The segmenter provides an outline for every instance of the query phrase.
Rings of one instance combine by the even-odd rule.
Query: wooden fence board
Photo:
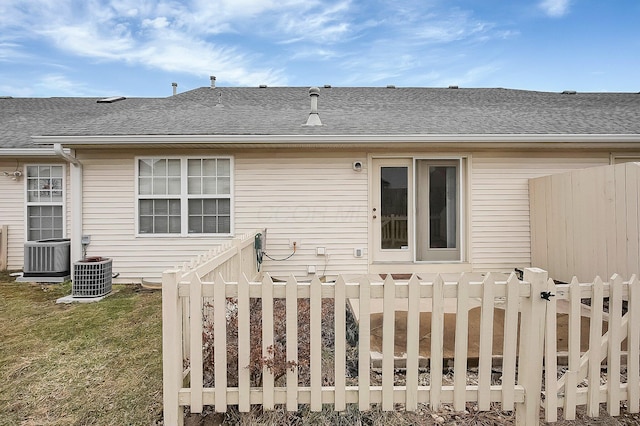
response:
[[[441,403],[442,377],[443,366],[444,328],[444,296],[443,291],[444,281],[439,273],[433,281],[433,290],[431,320],[431,338],[430,361],[430,408],[435,411],[439,410]]]
[[[407,323],[406,327],[407,331],[406,352],[407,350],[406,373],[406,409],[409,411],[415,411],[418,406],[417,394],[418,390],[418,383],[420,324],[420,282],[417,276],[413,275],[409,281]]]
[[[262,283],[262,355],[266,358],[272,358],[269,354],[270,350],[275,345],[274,336],[274,309],[273,286],[273,281],[269,275],[265,274]],[[272,410],[275,408],[274,393],[274,372],[265,364],[262,369],[262,384],[263,408],[266,410]]]
[[[514,393],[516,373],[516,345],[512,342],[516,342],[518,337],[518,319],[519,303],[518,288],[519,282],[515,273],[511,273],[507,282],[508,289],[505,304],[504,327],[503,352],[502,369],[502,390],[503,394],[502,401],[502,410],[507,411],[513,411],[515,402],[514,399]]]
[[[627,331],[628,337],[627,345],[628,349],[627,372],[628,394],[628,408],[630,413],[636,413],[640,411],[640,283],[637,276],[633,275],[629,282],[629,293],[628,314],[629,318]]]
[[[0,225],[0,271],[8,269],[8,225]]]
[[[298,389],[299,385],[298,368],[298,311],[297,282],[292,274],[287,280],[286,287],[286,333],[287,337],[286,346],[286,360],[292,363],[293,367],[287,369],[286,377],[287,385],[287,411],[298,411]]]
[[[574,420],[576,415],[578,378],[580,367],[580,349],[581,345],[580,338],[581,317],[580,296],[580,284],[575,276],[570,283],[570,301],[568,331],[568,370],[566,374],[566,384],[564,388],[565,399],[564,414],[565,419],[570,420]],[[559,387],[558,391],[562,391]]]
[[[227,408],[226,396],[227,378],[227,357],[226,302],[225,291],[226,285],[221,273],[215,283],[215,294],[213,303],[214,307],[214,360],[214,372],[216,392],[216,403],[215,408],[216,412],[226,412]]]
[[[621,380],[620,376],[621,366],[621,346],[623,338],[621,331],[622,313],[622,278],[616,274],[610,279],[611,289],[609,300],[609,328],[610,332],[607,371],[607,390],[608,394],[607,403],[607,410],[610,416],[620,416],[620,402],[622,398],[620,394]]]
[[[466,397],[465,392],[467,385],[467,365],[468,343],[469,286],[469,280],[468,275],[463,274],[458,283],[456,318],[454,368],[454,408],[457,412],[465,410]]]
[[[478,402],[478,408],[482,411],[487,411],[490,407],[490,402],[488,396],[491,384],[492,368],[492,353],[494,329],[494,289],[495,281],[491,273],[486,276],[483,285],[483,293],[481,309],[480,330],[478,378],[478,385],[480,389],[480,398]]]
[[[311,404],[311,411],[322,411],[322,401],[321,397],[322,389],[322,294],[321,290],[322,284],[317,276],[311,280],[310,315],[310,367],[311,395],[312,399]]]
[[[360,411],[365,411],[370,409],[370,337],[371,333],[370,322],[370,282],[368,278],[364,277],[359,280],[360,287],[359,310],[360,310],[359,335],[358,345],[359,355],[358,372],[359,370],[358,385],[359,392],[358,401]]]
[[[342,411],[346,410],[346,397],[345,393],[346,385],[346,308],[345,282],[344,278],[341,276],[336,279],[335,286],[334,314],[335,324],[335,358],[334,363],[335,379],[335,402],[334,407],[336,411]]]
[[[251,404],[250,399],[250,371],[248,367],[250,366],[251,339],[250,330],[250,310],[249,283],[246,276],[243,273],[238,282],[238,294],[237,298],[238,320],[238,377],[239,399],[238,403],[240,412],[249,412]]]
[[[557,315],[557,298],[550,296],[551,294],[555,295],[555,284],[552,279],[548,279],[545,291],[550,293],[549,299],[546,304],[545,325],[545,368],[545,418],[547,422],[556,422],[558,418],[557,414],[558,404],[557,392],[554,391],[557,389],[557,331],[556,327]]]
[[[601,278],[597,277],[593,285],[591,301],[592,311],[591,311],[589,340],[590,344],[589,355],[588,374],[587,378],[590,384],[588,392],[587,413],[590,417],[599,417],[600,391],[601,346],[596,343],[601,340],[602,334],[602,319],[603,293],[603,284]]]
[[[383,355],[382,368],[382,388],[383,394],[382,411],[391,411],[394,409],[393,390],[395,376],[394,367],[395,329],[395,282],[389,273],[384,282],[383,319],[382,342],[382,351]]]

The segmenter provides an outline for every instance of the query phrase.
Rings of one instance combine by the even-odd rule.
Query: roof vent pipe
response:
[[[210,76],[211,84],[210,83],[211,88],[215,88],[216,86],[216,77],[214,76]]]
[[[318,112],[318,98],[320,94],[320,91],[318,87],[311,87],[309,90],[309,94],[311,102],[311,111],[309,115],[308,119],[306,123],[307,126],[321,126],[322,124]]]
[[[177,84],[178,83],[174,82],[172,84],[173,92],[174,97],[177,93]]]

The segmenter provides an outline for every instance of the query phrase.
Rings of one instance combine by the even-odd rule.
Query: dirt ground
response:
[[[480,320],[481,311],[480,306],[469,310],[468,355],[470,359],[478,358],[479,350]],[[444,313],[444,359],[454,359],[456,313]],[[395,356],[401,356],[406,352],[407,311],[395,311]],[[420,312],[420,339],[419,350],[420,356],[428,358],[430,353],[431,312]],[[493,355],[502,355],[504,335],[504,309],[494,308],[494,317]],[[382,348],[382,329],[383,313],[373,313],[371,317],[371,350],[381,352]],[[568,339],[568,314],[557,314],[557,343],[559,352],[566,352]],[[581,326],[581,352],[587,351],[588,347],[590,321],[588,317],[582,317]],[[603,321],[603,328],[606,332],[607,323]]]

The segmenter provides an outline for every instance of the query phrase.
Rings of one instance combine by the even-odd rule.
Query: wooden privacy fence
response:
[[[640,163],[626,163],[616,165],[596,167],[531,179],[529,183],[532,263],[546,270],[556,279],[568,282],[575,276],[580,280],[589,280],[596,276],[611,277],[615,272],[629,278],[633,274],[640,274]]]
[[[8,225],[0,225],[0,271],[8,268]]]

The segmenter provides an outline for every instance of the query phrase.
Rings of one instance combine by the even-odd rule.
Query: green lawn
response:
[[[99,303],[60,305],[55,303],[56,299],[71,293],[71,284],[47,285],[16,283],[5,274],[0,277],[0,425],[150,425],[162,417],[162,348],[161,293],[145,291],[136,286],[114,286],[114,293]]]

